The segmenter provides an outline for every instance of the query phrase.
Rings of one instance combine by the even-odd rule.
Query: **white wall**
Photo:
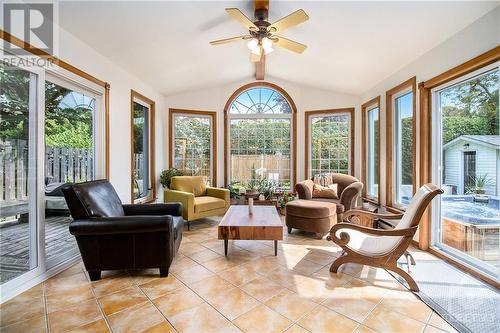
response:
[[[361,104],[379,95],[381,96],[380,114],[381,122],[381,201],[384,205],[386,192],[385,184],[387,183],[385,175],[386,166],[385,155],[386,140],[385,135],[386,113],[385,115],[386,105],[385,94],[387,90],[416,75],[418,83],[427,80],[448,70],[500,45],[500,7],[490,12],[416,60],[393,74],[365,92],[361,96]],[[416,143],[419,139],[418,114],[418,91],[417,94],[417,132]],[[417,180],[418,178],[418,172],[419,154],[417,153]],[[360,119],[359,108],[357,119]],[[358,131],[361,125],[358,123]],[[417,143],[417,152],[419,148]],[[358,139],[358,144],[361,144]]]
[[[110,180],[124,203],[130,203],[131,191],[130,187],[131,179],[131,168],[130,157],[131,151],[130,128],[130,91],[133,89],[156,102],[156,137],[159,139],[166,125],[162,124],[163,114],[167,112],[164,103],[164,96],[150,86],[141,81],[141,78],[132,75],[125,70],[119,67],[97,52],[89,46],[60,28],[59,33],[59,58],[84,71],[110,84],[110,119]],[[162,160],[167,153],[166,140],[156,139],[156,175],[161,170]],[[157,190],[162,189],[157,181]]]
[[[217,87],[211,87],[204,89],[164,97],[164,103],[166,110],[161,114],[165,117],[161,120],[164,128],[156,140],[168,142],[168,118],[167,116],[168,108],[174,108],[211,111],[217,111],[217,142],[218,146],[217,157],[217,181],[219,186],[222,186],[224,182],[224,107],[231,95],[239,88],[244,85],[256,81],[252,78]],[[342,108],[347,107],[353,107],[357,108],[360,105],[358,96],[324,91],[314,88],[307,87],[270,77],[266,77],[266,82],[274,83],[282,88],[290,95],[297,107],[297,178],[299,181],[304,179],[305,143],[304,112],[313,110]],[[168,155],[166,150],[163,161],[163,168],[168,168]],[[358,173],[359,164],[354,166]],[[355,141],[359,138],[355,135]],[[160,162],[157,157],[158,165]]]

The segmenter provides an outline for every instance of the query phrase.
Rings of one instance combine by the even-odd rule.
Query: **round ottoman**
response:
[[[337,222],[336,211],[336,204],[327,202],[308,200],[303,200],[299,199],[286,203],[286,224],[288,228],[288,233],[291,233],[292,229],[293,228],[316,233],[317,237],[321,238],[330,231],[331,227]]]

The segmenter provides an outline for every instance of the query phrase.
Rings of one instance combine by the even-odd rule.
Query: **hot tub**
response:
[[[498,197],[489,197],[487,201],[483,200],[479,202],[475,200],[473,195],[441,195],[441,209],[442,221],[441,219],[442,242],[445,244],[490,264],[497,267],[498,266],[499,246],[500,216],[499,201]]]
[[[442,216],[451,219],[472,225],[500,225],[500,219],[499,198],[490,196],[487,202],[476,202],[473,195],[453,195],[447,196],[443,195],[441,198],[441,206]]]

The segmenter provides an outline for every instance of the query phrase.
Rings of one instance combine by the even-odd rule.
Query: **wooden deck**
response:
[[[17,223],[17,224],[4,227],[0,229],[0,282],[3,283],[29,270],[29,223]],[[76,240],[69,232],[68,226],[71,219],[69,216],[51,216],[46,218],[45,230],[46,236],[46,248],[47,262],[69,251],[77,248]]]

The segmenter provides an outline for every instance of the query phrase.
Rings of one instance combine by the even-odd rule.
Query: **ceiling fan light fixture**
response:
[[[264,37],[261,42],[262,47],[266,55],[272,52],[273,50],[272,45],[273,47],[273,41],[267,37]]]
[[[248,47],[253,54],[260,55],[260,47],[258,39],[254,38],[252,38],[247,44]]]

